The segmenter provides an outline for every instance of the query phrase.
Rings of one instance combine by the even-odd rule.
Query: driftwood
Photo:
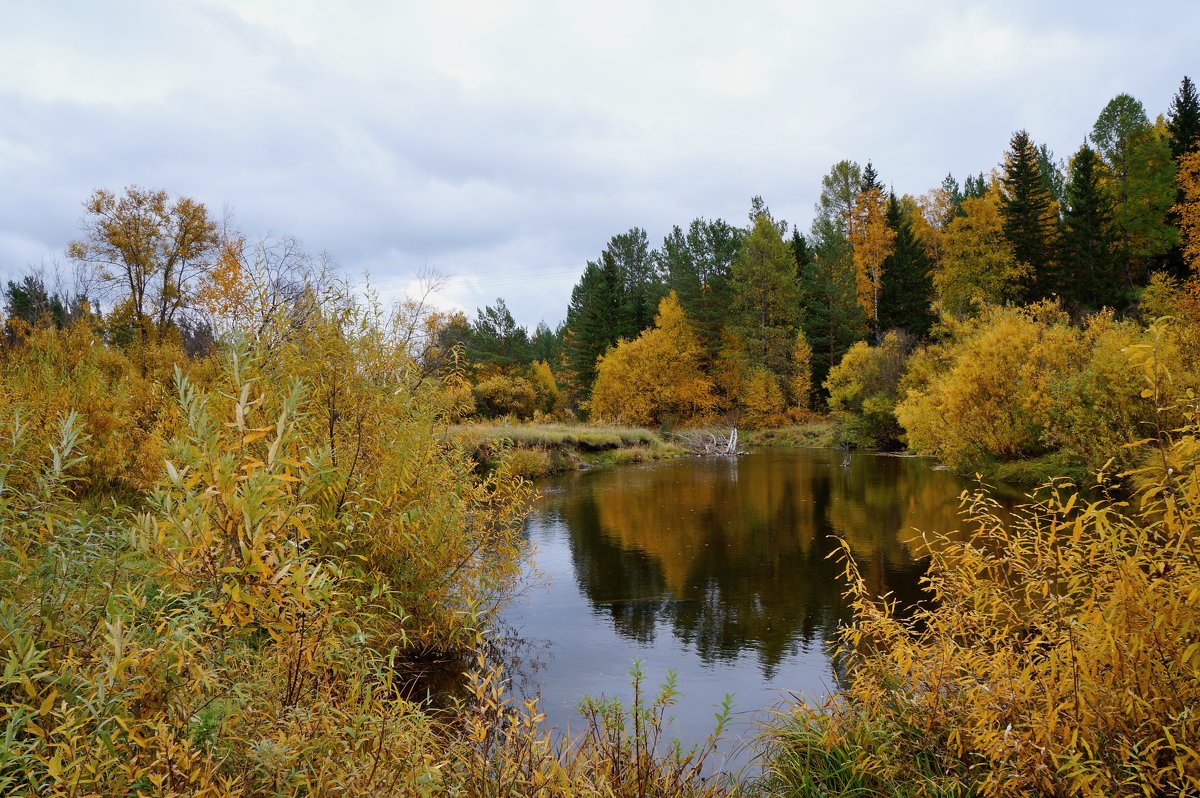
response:
[[[734,456],[738,454],[737,444],[738,440],[737,428],[733,428],[727,436],[711,431],[702,430],[678,432],[673,435],[674,441],[694,454],[708,456]]]

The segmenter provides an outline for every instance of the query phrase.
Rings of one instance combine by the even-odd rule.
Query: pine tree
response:
[[[1059,288],[1064,298],[1090,308],[1113,307],[1119,304],[1122,293],[1121,269],[1114,249],[1111,204],[1101,185],[1104,166],[1096,152],[1084,144],[1072,160],[1066,190],[1060,261],[1063,267],[1064,284]]]
[[[666,287],[656,267],[655,259],[651,257],[646,230],[635,226],[625,233],[613,236],[604,251],[621,273],[623,284],[623,297],[617,331],[618,337],[632,339],[652,325],[658,304],[666,294]]]
[[[812,259],[813,255],[804,236],[797,228],[793,228],[793,232],[790,242],[794,256],[796,260],[798,277],[802,275],[806,266]]]
[[[731,268],[733,303],[729,325],[743,343],[749,362],[758,367],[764,367],[780,377],[790,373],[790,356],[795,334],[800,325],[799,288],[795,258],[791,248],[783,240],[776,225],[768,213],[759,213],[752,229],[743,241]]]
[[[872,190],[879,190],[882,194],[883,186],[879,179],[878,173],[873,166],[872,162],[868,161],[867,165],[862,172],[861,184],[859,189],[860,193]]]
[[[1193,82],[1185,75],[1177,93],[1173,98],[1168,114],[1168,127],[1170,138],[1172,157],[1178,162],[1182,155],[1200,147],[1200,97]]]
[[[1029,299],[1050,296],[1059,278],[1052,272],[1057,220],[1057,213],[1048,183],[1041,170],[1038,151],[1025,130],[1019,130],[1012,136],[1000,182],[1000,208],[1005,236],[1017,261],[1028,265],[1032,271],[1033,285],[1026,290],[1024,298]]]
[[[722,329],[729,311],[731,297],[729,283],[731,265],[744,232],[722,220],[709,221],[698,217],[691,222],[686,234],[676,225],[665,238],[661,249],[655,253],[660,273],[665,276],[668,287],[675,292],[702,343],[707,363],[712,361],[720,350]]]
[[[927,336],[934,320],[931,312],[932,284],[932,262],[925,247],[917,237],[913,222],[914,208],[905,207],[893,194],[889,196],[885,219],[888,226],[894,233],[893,251],[884,264],[882,293],[879,311],[879,331],[901,329],[919,338]]]
[[[518,326],[501,297],[494,306],[487,306],[477,310],[477,317],[471,326],[467,341],[467,355],[470,361],[478,366],[491,366],[505,370],[528,365],[532,359],[532,351],[527,332],[524,327]]]
[[[624,281],[619,269],[607,251],[601,255],[600,262],[588,262],[578,284],[573,289],[567,315],[564,349],[574,392],[578,400],[587,400],[594,382],[597,359],[617,342],[621,310],[624,303]]]

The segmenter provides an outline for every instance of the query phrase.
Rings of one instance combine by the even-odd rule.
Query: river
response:
[[[836,675],[828,646],[840,624],[850,619],[841,564],[830,553],[845,538],[871,589],[909,606],[923,597],[919,581],[924,571],[920,531],[951,533],[962,525],[956,510],[966,482],[922,459],[855,453],[847,466],[840,451],[773,449],[731,458],[687,458],[571,475],[539,484],[541,497],[526,529],[535,549],[528,583],[502,615],[520,641],[513,670],[515,691],[527,697],[539,693],[549,723],[561,731],[581,729],[577,707],[582,694],[630,697],[629,668],[640,660],[649,688],[660,686],[669,670],[676,673],[681,694],[670,732],[688,745],[705,739],[724,694],[733,694],[734,722],[719,752],[731,769],[742,766],[752,758],[746,744],[774,705],[796,698],[820,702],[835,689]]]

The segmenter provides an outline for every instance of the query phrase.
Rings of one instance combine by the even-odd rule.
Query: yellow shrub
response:
[[[1046,488],[1040,500],[1009,517],[982,493],[963,496],[970,536],[964,542],[930,537],[929,604],[904,620],[873,596],[849,555],[845,559],[856,615],[837,655],[849,670],[839,695],[822,709],[801,706],[776,730],[769,780],[782,792],[806,790],[805,794],[1020,795],[1123,796],[1197,794],[1200,790],[1200,711],[1200,571],[1196,533],[1200,525],[1200,419],[1192,407],[1183,428],[1166,434],[1134,477],[1142,487],[1135,503],[1089,501],[1062,484]]]
[[[755,368],[750,370],[744,381],[739,401],[742,411],[739,423],[751,429],[779,426],[785,423],[785,402],[783,392],[775,375],[764,368]]]

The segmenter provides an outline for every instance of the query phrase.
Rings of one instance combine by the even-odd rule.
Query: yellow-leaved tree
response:
[[[1181,200],[1173,207],[1179,218],[1184,258],[1194,274],[1200,273],[1200,151],[1194,151],[1180,158],[1177,181],[1181,194]]]
[[[993,191],[983,198],[967,198],[963,204],[963,215],[950,222],[941,235],[941,259],[932,277],[937,299],[943,310],[956,315],[966,314],[983,302],[999,303],[1015,298],[1029,273],[1029,267],[1016,260],[1005,237],[997,193]]]
[[[856,197],[854,210],[855,222],[851,227],[851,240],[856,271],[857,296],[866,311],[868,320],[874,330],[878,328],[880,295],[882,288],[884,263],[894,250],[896,234],[887,224],[885,219],[886,201],[880,189],[874,188],[860,193]]]
[[[654,328],[644,332],[634,341],[622,341],[598,360],[596,381],[593,390],[590,409],[593,418],[613,418],[623,423],[645,425],[665,423],[686,423],[704,420],[716,407],[712,381],[701,370],[702,352],[701,345],[673,290],[659,305]]]

